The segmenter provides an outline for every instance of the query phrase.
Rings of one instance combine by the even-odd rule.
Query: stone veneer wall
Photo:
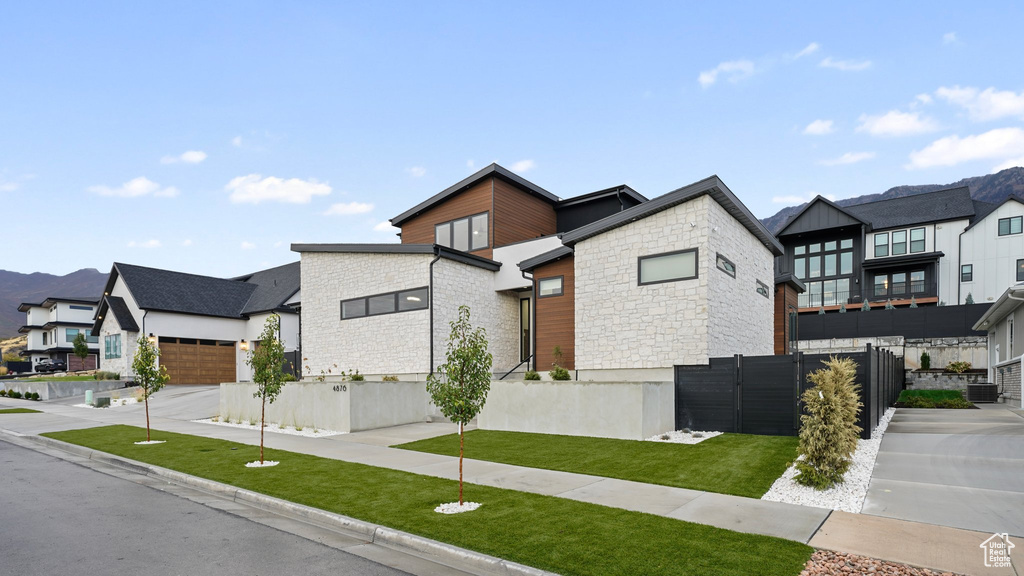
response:
[[[661,368],[678,364],[703,364],[708,361],[709,341],[708,279],[714,255],[709,253],[709,232],[708,203],[713,201],[706,195],[575,244],[574,264],[576,280],[575,311],[575,348],[577,369]],[[698,247],[697,279],[638,286],[638,257]]]
[[[803,353],[813,354],[862,351],[869,342],[874,347],[885,349],[905,358],[906,369],[920,369],[920,356],[927,351],[931,359],[930,366],[934,369],[942,369],[951,362],[960,361],[969,361],[974,369],[983,369],[988,367],[987,338],[983,336],[977,336],[953,338],[933,338],[907,339],[901,336],[887,337],[843,338],[815,340],[801,340],[798,347]]]
[[[709,317],[708,344],[710,357],[724,357],[736,354],[753,355],[772,355],[774,351],[774,255],[761,242],[719,204],[708,199],[708,216],[711,226],[708,238],[709,250],[700,257],[708,262],[708,301]],[[736,265],[736,278],[717,268],[717,252]],[[767,297],[757,293],[757,281],[764,283]]]
[[[937,370],[908,370],[906,374],[906,388],[924,390],[953,390],[966,391],[968,385],[987,383],[987,372],[967,372],[959,374]]]
[[[995,367],[994,371],[995,379],[995,384],[999,385],[999,389],[1005,396],[1008,402],[1019,407],[1022,406],[1022,371],[1021,358],[1017,360]]]
[[[358,370],[363,373],[388,374],[429,372],[429,310],[420,310],[345,320],[340,319],[340,300],[421,287],[429,285],[429,264],[434,256],[417,254],[301,253],[302,313],[302,352],[313,375],[319,375],[321,370]]]
[[[493,358],[493,371],[503,373],[519,363],[519,296],[513,292],[496,292],[493,287],[495,272],[449,260],[443,258],[435,264],[433,273],[434,283],[434,360],[435,366],[445,363],[448,338],[450,334],[450,322],[457,318],[459,305],[469,305],[471,323],[486,330],[488,341],[488,349]]]
[[[134,378],[134,374],[131,368],[133,357],[135,353],[138,333],[122,331],[113,312],[108,312],[107,317],[103,319],[100,330],[98,358],[101,370],[119,373],[122,379],[130,380]],[[121,334],[121,357],[108,359],[105,356],[105,349],[104,336]]]

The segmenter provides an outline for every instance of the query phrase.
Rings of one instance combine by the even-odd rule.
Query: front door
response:
[[[531,356],[531,339],[530,335],[531,313],[531,306],[529,298],[522,298],[520,302],[520,325],[521,361],[525,361]]]

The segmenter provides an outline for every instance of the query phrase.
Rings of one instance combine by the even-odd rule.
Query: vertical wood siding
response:
[[[562,367],[570,370],[575,369],[574,347],[575,342],[574,305],[574,259],[570,257],[534,269],[534,283],[535,295],[539,290],[538,283],[540,279],[555,276],[563,276],[563,296],[535,298],[536,312],[536,362],[537,370],[542,372],[550,370],[554,361],[553,351],[555,346],[559,346],[563,354]]]

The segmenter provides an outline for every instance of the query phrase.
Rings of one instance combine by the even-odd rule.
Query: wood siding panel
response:
[[[563,276],[563,295],[535,299],[536,311],[536,366],[538,371],[545,372],[550,370],[554,361],[553,351],[555,346],[559,346],[563,355],[562,366],[567,369],[575,370],[574,347],[575,342],[574,301],[574,259],[570,257],[537,268],[534,272],[534,291],[538,293],[537,283],[540,279],[555,276]]]
[[[97,354],[90,354],[83,360],[73,353],[68,353],[66,362],[69,371],[94,370],[97,368]]]
[[[494,246],[498,247],[522,241],[557,233],[557,218],[555,210],[551,204],[500,179],[494,178],[494,197],[493,232]]]
[[[218,346],[195,344],[188,344],[161,342],[159,346],[160,352],[160,364],[166,367],[170,379],[167,384],[217,384],[236,381],[235,344]]]
[[[495,220],[492,208],[492,178],[488,178],[421,214],[403,223],[401,227],[402,233],[401,239],[403,244],[433,244],[435,239],[435,225],[446,222],[485,212],[489,213],[488,224],[489,248],[470,252],[475,255],[490,259],[493,255]]]
[[[789,347],[790,337],[789,333],[788,310],[797,310],[798,302],[798,293],[795,288],[787,284],[778,284],[775,290],[774,342],[774,348],[775,354],[787,354],[790,352]]]

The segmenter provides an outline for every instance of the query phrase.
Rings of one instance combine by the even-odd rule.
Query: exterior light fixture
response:
[[[245,351],[249,350],[249,345],[246,341],[245,339],[242,339],[239,344],[239,346],[240,350]]]
[[[154,335],[153,333],[149,333],[148,337],[148,341],[152,344],[156,344],[157,343],[157,339]]]

